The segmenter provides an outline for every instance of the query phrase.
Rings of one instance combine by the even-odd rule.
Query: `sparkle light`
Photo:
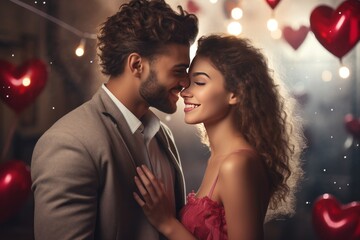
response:
[[[267,22],[267,26],[268,30],[272,32],[273,31],[277,30],[278,28],[278,23],[276,19],[272,18],[270,18]]]
[[[236,7],[232,9],[231,14],[232,18],[238,20],[242,18],[243,14],[243,10],[241,8],[237,7]]]
[[[229,34],[236,35],[236,36],[242,33],[242,25],[238,22],[232,21],[234,22],[229,23],[228,28],[227,26],[227,30]]]
[[[323,71],[321,76],[323,81],[327,82],[332,80],[332,73],[330,71],[326,70]]]
[[[83,56],[84,54],[85,43],[85,39],[84,38],[82,39],[81,40],[77,48],[76,49],[75,54],[79,57]]]
[[[214,4],[218,2],[218,0],[210,0],[210,3]]]
[[[344,79],[348,78],[350,75],[350,70],[345,66],[341,66],[339,69],[339,76]]]
[[[28,87],[31,83],[31,82],[30,78],[26,77],[24,78],[23,78],[22,82],[23,86]]]

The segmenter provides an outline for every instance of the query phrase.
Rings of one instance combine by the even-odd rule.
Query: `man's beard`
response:
[[[174,113],[176,110],[176,103],[174,106],[169,99],[169,94],[167,89],[163,86],[159,84],[158,85],[158,81],[156,73],[151,69],[148,77],[141,85],[139,91],[140,94],[143,98],[150,106],[155,108],[163,112],[168,113]]]

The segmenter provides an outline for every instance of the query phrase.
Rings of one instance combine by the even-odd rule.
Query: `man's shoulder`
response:
[[[45,133],[49,132],[60,131],[65,133],[68,132],[73,134],[78,132],[85,131],[90,132],[96,129],[100,128],[101,124],[100,120],[102,113],[94,104],[92,100],[89,100],[69,112],[57,120]]]

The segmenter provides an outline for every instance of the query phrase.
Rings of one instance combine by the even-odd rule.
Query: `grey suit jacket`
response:
[[[135,201],[132,194],[136,189],[133,178],[136,174],[135,167],[144,163],[140,156],[130,130],[122,114],[103,89],[100,88],[92,99],[63,117],[44,133],[35,146],[32,159],[31,170],[35,203],[34,222],[35,240],[97,239],[110,240],[116,239],[127,240],[145,239],[139,236],[141,222],[147,221],[141,209]],[[182,207],[185,201],[185,188],[183,175],[177,150],[170,130],[162,123],[160,129],[156,136],[172,164],[176,174],[175,191],[177,211]]]

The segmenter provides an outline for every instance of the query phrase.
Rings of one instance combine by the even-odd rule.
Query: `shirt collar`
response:
[[[122,104],[120,100],[117,99],[105,85],[106,84],[102,84],[102,87],[104,90],[119,109],[123,115],[133,135],[139,128],[140,131],[144,133],[145,137],[149,140],[159,131],[160,127],[160,121],[158,117],[152,112],[150,110],[142,117],[142,121],[141,121],[128,109]]]

